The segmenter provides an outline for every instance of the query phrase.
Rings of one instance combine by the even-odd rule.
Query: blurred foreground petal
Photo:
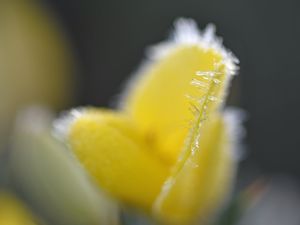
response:
[[[9,0],[0,2],[0,100],[1,104],[0,109],[0,147],[3,146],[17,110],[29,104],[44,104],[54,108],[59,109],[66,106],[70,101],[73,83],[71,77],[73,74],[73,62],[68,43],[62,33],[53,17],[46,9],[41,6],[41,2],[36,0]]]
[[[41,223],[37,223],[37,222],[32,215],[26,208],[16,197],[9,193],[5,191],[0,191],[0,225],[37,225]]]
[[[14,182],[18,189],[32,205],[34,209],[46,218],[51,224],[62,225],[92,225],[94,224],[113,225],[117,224],[118,212],[116,205],[102,192],[96,190],[80,166],[72,156],[65,145],[54,138],[50,134],[50,127],[52,116],[47,112],[41,109],[32,109],[19,115],[12,140],[12,148],[11,157]]]

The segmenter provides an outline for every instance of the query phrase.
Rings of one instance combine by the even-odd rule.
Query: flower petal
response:
[[[178,225],[192,224],[200,220],[207,220],[211,214],[220,207],[231,189],[233,179],[235,174],[236,164],[236,158],[232,151],[233,145],[232,137],[228,132],[228,125],[224,120],[223,115],[215,114],[205,123],[201,129],[201,140],[199,134],[193,134],[200,131],[197,129],[191,132],[190,140],[186,143],[186,148],[182,153],[180,159],[175,165],[173,173],[164,185],[161,192],[154,205],[154,213],[157,218],[167,224]]]
[[[191,112],[191,108],[196,110],[206,107],[206,113],[219,107],[221,104],[229,82],[229,79],[236,69],[235,63],[235,59],[221,44],[220,40],[213,35],[213,27],[209,26],[203,34],[200,34],[193,21],[180,19],[176,24],[175,32],[171,41],[161,44],[153,49],[147,62],[142,67],[128,89],[125,97],[122,102],[123,108],[136,122],[143,130],[148,141],[151,145],[155,146],[154,149],[158,149],[160,156],[171,164],[175,162],[179,153],[183,146],[183,143],[189,129],[188,122],[194,118]]]
[[[85,109],[75,116],[69,126],[67,137],[73,151],[84,166],[96,180],[100,187],[105,189],[116,197],[127,203],[147,209],[150,209],[153,202],[160,191],[160,189],[168,174],[169,169],[156,157],[154,156],[145,144],[138,131],[130,120],[125,116],[119,113],[110,111],[91,109]]]

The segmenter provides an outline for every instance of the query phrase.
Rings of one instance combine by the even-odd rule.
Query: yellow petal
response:
[[[37,224],[34,218],[27,208],[14,196],[11,194],[1,190],[0,195],[0,225],[32,225]]]
[[[150,56],[149,62],[144,65],[128,89],[127,94],[122,103],[124,109],[136,122],[142,129],[150,145],[154,146],[162,157],[170,163],[174,163],[181,149],[189,127],[188,123],[194,118],[191,112],[191,106],[196,105],[196,110],[205,108],[206,114],[220,106],[224,97],[229,80],[235,69],[234,59],[229,52],[225,50],[217,38],[213,35],[213,27],[209,26],[202,36],[199,34],[195,24],[192,21],[180,20],[177,22],[173,40],[159,45]]]
[[[168,174],[168,168],[148,150],[138,131],[131,121],[123,115],[117,112],[92,109],[87,109],[80,112],[73,120],[69,126],[69,130],[67,138],[74,152],[83,165],[96,180],[100,187],[105,189],[113,195],[127,203],[142,207],[146,210],[150,208]]]
[[[232,180],[235,174],[236,159],[232,151],[232,138],[227,129],[227,123],[225,123],[223,117],[218,114],[213,116],[205,123],[201,129],[201,139],[197,129],[192,131],[190,139],[186,144],[186,148],[182,153],[180,160],[176,164],[173,173],[164,185],[161,192],[154,205],[154,215],[160,220],[167,224],[178,225],[193,224],[199,220],[207,220],[213,211],[218,208],[225,199],[229,192],[232,184]]]

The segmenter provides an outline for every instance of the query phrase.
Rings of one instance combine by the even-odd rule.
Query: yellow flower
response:
[[[1,190],[0,195],[0,225],[33,225],[37,224],[34,218],[24,205],[16,198],[11,194]]]
[[[211,24],[202,32],[198,31],[195,23],[191,20],[179,19],[176,23],[171,39],[150,49],[148,59],[130,82],[124,94],[119,109],[115,110],[88,108],[74,109],[66,116],[56,121],[56,132],[65,139],[79,160],[100,187],[106,190],[121,202],[142,209],[158,221],[167,224],[174,224],[183,225],[206,220],[223,203],[231,188],[236,166],[236,158],[233,152],[234,138],[230,131],[237,124],[231,111],[224,111],[223,104],[231,77],[235,73],[237,61],[233,55],[223,47],[219,38],[214,36],[214,28]]]

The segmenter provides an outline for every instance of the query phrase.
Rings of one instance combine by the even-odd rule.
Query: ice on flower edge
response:
[[[236,158],[232,153],[235,138],[228,127],[228,116],[232,113],[224,110],[224,103],[231,77],[236,73],[238,60],[234,57],[232,53],[224,48],[220,39],[214,35],[214,27],[210,24],[202,33],[198,30],[194,21],[186,19],[179,19],[175,24],[175,30],[169,40],[149,49],[147,59],[130,82],[124,93],[119,109],[115,111],[105,109],[85,108],[78,110],[72,110],[70,114],[56,121],[55,125],[58,136],[62,137],[71,147],[78,159],[101,187],[107,190],[122,202],[141,208],[153,215],[160,221],[169,224],[189,224],[210,214],[220,206],[230,191],[233,181],[237,163]],[[239,124],[230,122],[231,126],[239,126]]]

